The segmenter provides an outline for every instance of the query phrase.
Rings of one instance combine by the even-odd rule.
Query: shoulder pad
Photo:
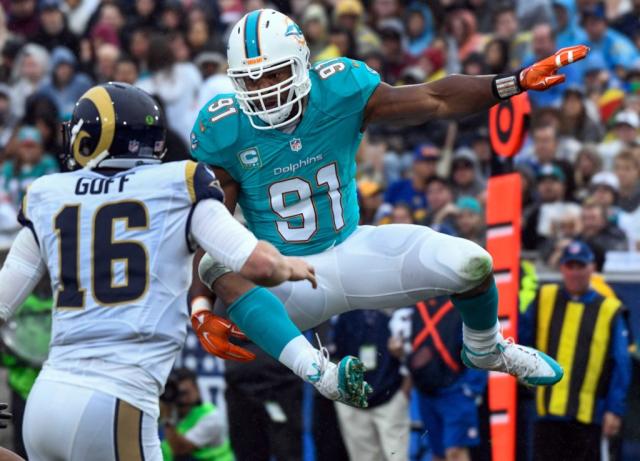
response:
[[[185,162],[185,182],[192,202],[196,203],[204,199],[214,199],[222,202],[224,199],[224,194],[219,182],[214,173],[210,170],[208,166],[203,163],[197,163],[189,160]]]
[[[363,112],[370,97],[381,81],[379,74],[363,62],[343,57],[319,62],[311,68],[312,85],[321,89],[317,90],[319,98],[318,103],[320,110],[333,113],[337,116]]]
[[[212,99],[200,110],[190,136],[191,155],[198,160],[206,163],[223,167],[226,155],[225,150],[232,148],[240,136],[241,122],[241,109],[233,94],[221,94]]]

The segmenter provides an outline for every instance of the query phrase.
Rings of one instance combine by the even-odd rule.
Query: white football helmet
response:
[[[237,99],[244,113],[248,115],[253,127],[257,129],[272,129],[287,125],[302,117],[302,100],[309,92],[312,84],[309,75],[309,60],[310,52],[300,28],[286,15],[271,9],[262,9],[249,12],[232,28],[228,44],[228,74],[233,82]],[[258,80],[264,74],[285,67],[291,67],[291,77],[265,88],[251,91],[245,85],[246,79]],[[294,116],[289,118],[294,105],[299,106]]]

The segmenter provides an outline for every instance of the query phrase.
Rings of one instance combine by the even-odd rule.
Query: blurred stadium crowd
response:
[[[523,177],[522,248],[543,266],[557,270],[570,243],[576,239],[586,242],[594,253],[597,271],[639,269],[640,235],[640,0],[529,0],[525,1],[453,0],[404,1],[400,0],[298,0],[269,2],[261,0],[0,0],[0,248],[7,248],[18,230],[16,214],[26,188],[37,177],[60,170],[61,131],[58,125],[69,118],[76,100],[93,84],[111,81],[134,83],[156,97],[166,112],[169,125],[167,161],[189,158],[189,134],[199,109],[213,96],[233,91],[226,73],[225,42],[231,26],[249,10],[270,6],[292,16],[303,30],[314,62],[344,55],[364,61],[391,84],[413,84],[432,81],[453,73],[480,75],[513,71],[551,55],[561,47],[584,43],[592,49],[586,59],[563,69],[567,82],[542,93],[528,92],[532,108],[528,138],[512,165],[491,154],[487,112],[456,121],[436,120],[415,127],[371,126],[364,137],[359,154],[359,190],[362,224],[418,223],[483,244],[485,239],[484,212],[487,179],[493,174],[513,168]],[[260,427],[262,423],[231,419],[266,409],[265,421],[284,427],[266,434],[283,447],[276,459],[301,459],[301,431],[302,410],[279,404],[273,388],[286,389],[287,401],[301,402],[302,388],[296,379],[261,355],[256,364],[243,370],[234,365],[227,369],[227,397],[231,443],[238,459],[260,459],[256,445],[236,443],[253,437],[245,426]],[[385,313],[355,313],[347,328],[338,320],[326,335],[341,353],[365,354],[380,376],[368,380],[379,390],[380,404],[403,408],[406,428],[409,424],[406,402],[395,402],[395,396],[409,388],[397,357],[414,353],[415,336],[395,320],[392,336]],[[485,391],[472,377],[458,388],[473,401]],[[317,459],[339,459],[347,454],[342,444],[329,455],[322,452],[331,442],[317,443]],[[342,409],[337,413],[344,427],[370,427]],[[431,382],[423,381],[425,394],[453,382]],[[347,434],[344,439],[350,452],[365,453]],[[12,390],[24,399],[23,384],[14,379]],[[5,365],[16,368],[16,359],[6,352]],[[317,440],[333,440],[335,435],[317,434]],[[390,418],[388,409],[372,427]]]

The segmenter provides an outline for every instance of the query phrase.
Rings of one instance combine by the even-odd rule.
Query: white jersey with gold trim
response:
[[[213,173],[200,163],[184,161],[152,166],[143,166],[109,175],[87,170],[45,176],[34,182],[25,197],[19,220],[33,232],[50,273],[54,298],[52,334],[49,357],[42,372],[41,378],[74,383],[94,388],[115,396],[153,415],[157,413],[157,399],[185,338],[188,315],[186,297],[191,278],[192,249],[189,240],[189,224],[194,205],[200,200],[210,198],[222,200],[223,196]]]

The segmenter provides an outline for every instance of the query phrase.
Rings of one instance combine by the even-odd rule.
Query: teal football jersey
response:
[[[365,108],[370,97],[380,82],[380,76],[362,62],[344,58],[320,62],[309,71],[312,85],[303,116],[293,132],[289,134],[276,129],[258,130],[252,127],[248,118],[241,110],[233,94],[220,95],[210,101],[200,112],[191,135],[192,155],[199,160],[227,171],[240,184],[239,201],[249,228],[258,238],[271,242],[285,255],[302,255],[315,254],[342,242],[356,229],[359,219],[356,185],[356,153],[362,138],[361,128]]]

